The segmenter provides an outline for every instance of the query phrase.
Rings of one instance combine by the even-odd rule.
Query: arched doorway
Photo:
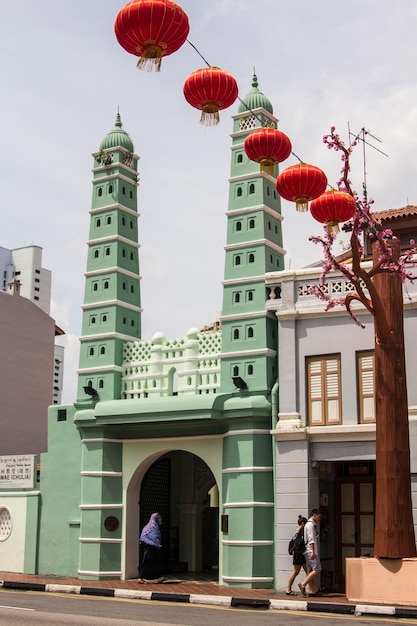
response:
[[[218,568],[219,552],[219,515],[218,490],[214,475],[206,463],[197,455],[179,449],[164,453],[151,463],[143,473],[138,492],[139,509],[137,513],[139,520],[139,528],[144,527],[152,513],[159,512],[163,520],[161,530],[163,545],[164,572],[168,574],[178,574],[186,572],[199,572]]]

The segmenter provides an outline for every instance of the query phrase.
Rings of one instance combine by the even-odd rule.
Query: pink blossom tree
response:
[[[361,303],[373,317],[374,323],[375,353],[376,467],[376,496],[374,554],[381,558],[405,558],[417,556],[412,512],[410,464],[409,429],[403,318],[403,301],[402,284],[407,280],[413,281],[416,277],[411,268],[417,266],[413,259],[415,242],[411,240],[409,249],[401,254],[400,243],[390,229],[384,229],[371,212],[372,201],[360,200],[349,179],[350,157],[355,143],[347,147],[333,128],[323,139],[328,148],[341,153],[343,165],[338,186],[339,190],[350,194],[356,201],[356,213],[351,224],[351,263],[345,263],[338,260],[332,250],[336,235],[327,233],[319,237],[311,237],[312,242],[322,244],[324,252],[323,270],[319,284],[311,290],[327,304],[326,310],[342,304],[357,324],[363,326],[351,306],[356,301]],[[332,299],[325,292],[325,283],[327,275],[334,270],[342,273],[354,285],[355,291],[343,298]],[[364,261],[364,251],[363,238],[365,234],[372,242],[372,263]]]

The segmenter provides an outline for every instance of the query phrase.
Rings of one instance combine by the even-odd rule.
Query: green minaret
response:
[[[141,338],[141,310],[138,248],[137,205],[137,188],[138,184],[137,165],[138,157],[134,152],[134,146],[129,136],[123,129],[119,113],[117,113],[115,126],[102,141],[98,152],[94,153],[93,187],[84,300],[77,398],[78,402],[98,399],[91,388],[95,390],[102,401],[121,398],[121,383],[123,348],[124,341]]]
[[[265,311],[265,272],[284,269],[282,241],[280,199],[274,184],[279,169],[275,168],[274,177],[261,171],[258,164],[248,159],[244,151],[243,142],[250,132],[263,126],[277,127],[278,120],[273,115],[272,103],[258,88],[257,75],[254,75],[251,90],[241,103],[237,115],[233,116],[232,150],[225,266],[222,317],[221,392],[236,391],[232,378],[239,377],[245,381],[250,392],[269,392],[277,379],[276,336],[276,321],[273,314]]]
[[[227,532],[222,535],[223,553],[223,584],[253,588],[274,586],[274,499],[273,460],[271,440],[272,389],[277,380],[277,351],[276,320],[273,315],[265,310],[265,272],[283,269],[280,202],[275,185],[275,177],[260,171],[260,165],[250,161],[244,151],[244,140],[251,131],[266,125],[276,128],[277,123],[270,100],[258,89],[257,79],[254,75],[251,91],[240,104],[233,126],[230,187],[227,217],[227,233],[222,316],[221,393],[237,396],[232,400],[233,412],[225,414],[228,428],[223,447],[222,506],[228,521]],[[240,384],[244,391],[238,392],[232,378],[241,378]]]

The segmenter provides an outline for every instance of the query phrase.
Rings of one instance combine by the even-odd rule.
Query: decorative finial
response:
[[[257,77],[255,72],[255,68],[254,67],[254,72],[253,76],[252,85],[253,88],[257,88],[258,86],[258,82]]]
[[[122,125],[121,118],[119,112],[119,106],[118,109],[116,117],[115,127],[120,127],[121,129]]]

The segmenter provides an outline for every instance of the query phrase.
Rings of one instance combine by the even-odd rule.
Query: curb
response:
[[[286,600],[202,595],[204,594],[191,594],[120,589],[111,589],[96,587],[85,587],[81,586],[37,583],[30,583],[15,581],[0,581],[0,588],[6,590],[31,591],[57,593],[66,593],[82,595],[113,597],[126,599],[149,600],[223,606],[228,607],[248,607],[258,610],[286,610],[341,614],[358,616],[362,615],[377,616],[383,615],[400,618],[417,618],[417,608],[397,607],[392,606],[337,603],[325,602],[312,602],[296,600],[291,601]]]

